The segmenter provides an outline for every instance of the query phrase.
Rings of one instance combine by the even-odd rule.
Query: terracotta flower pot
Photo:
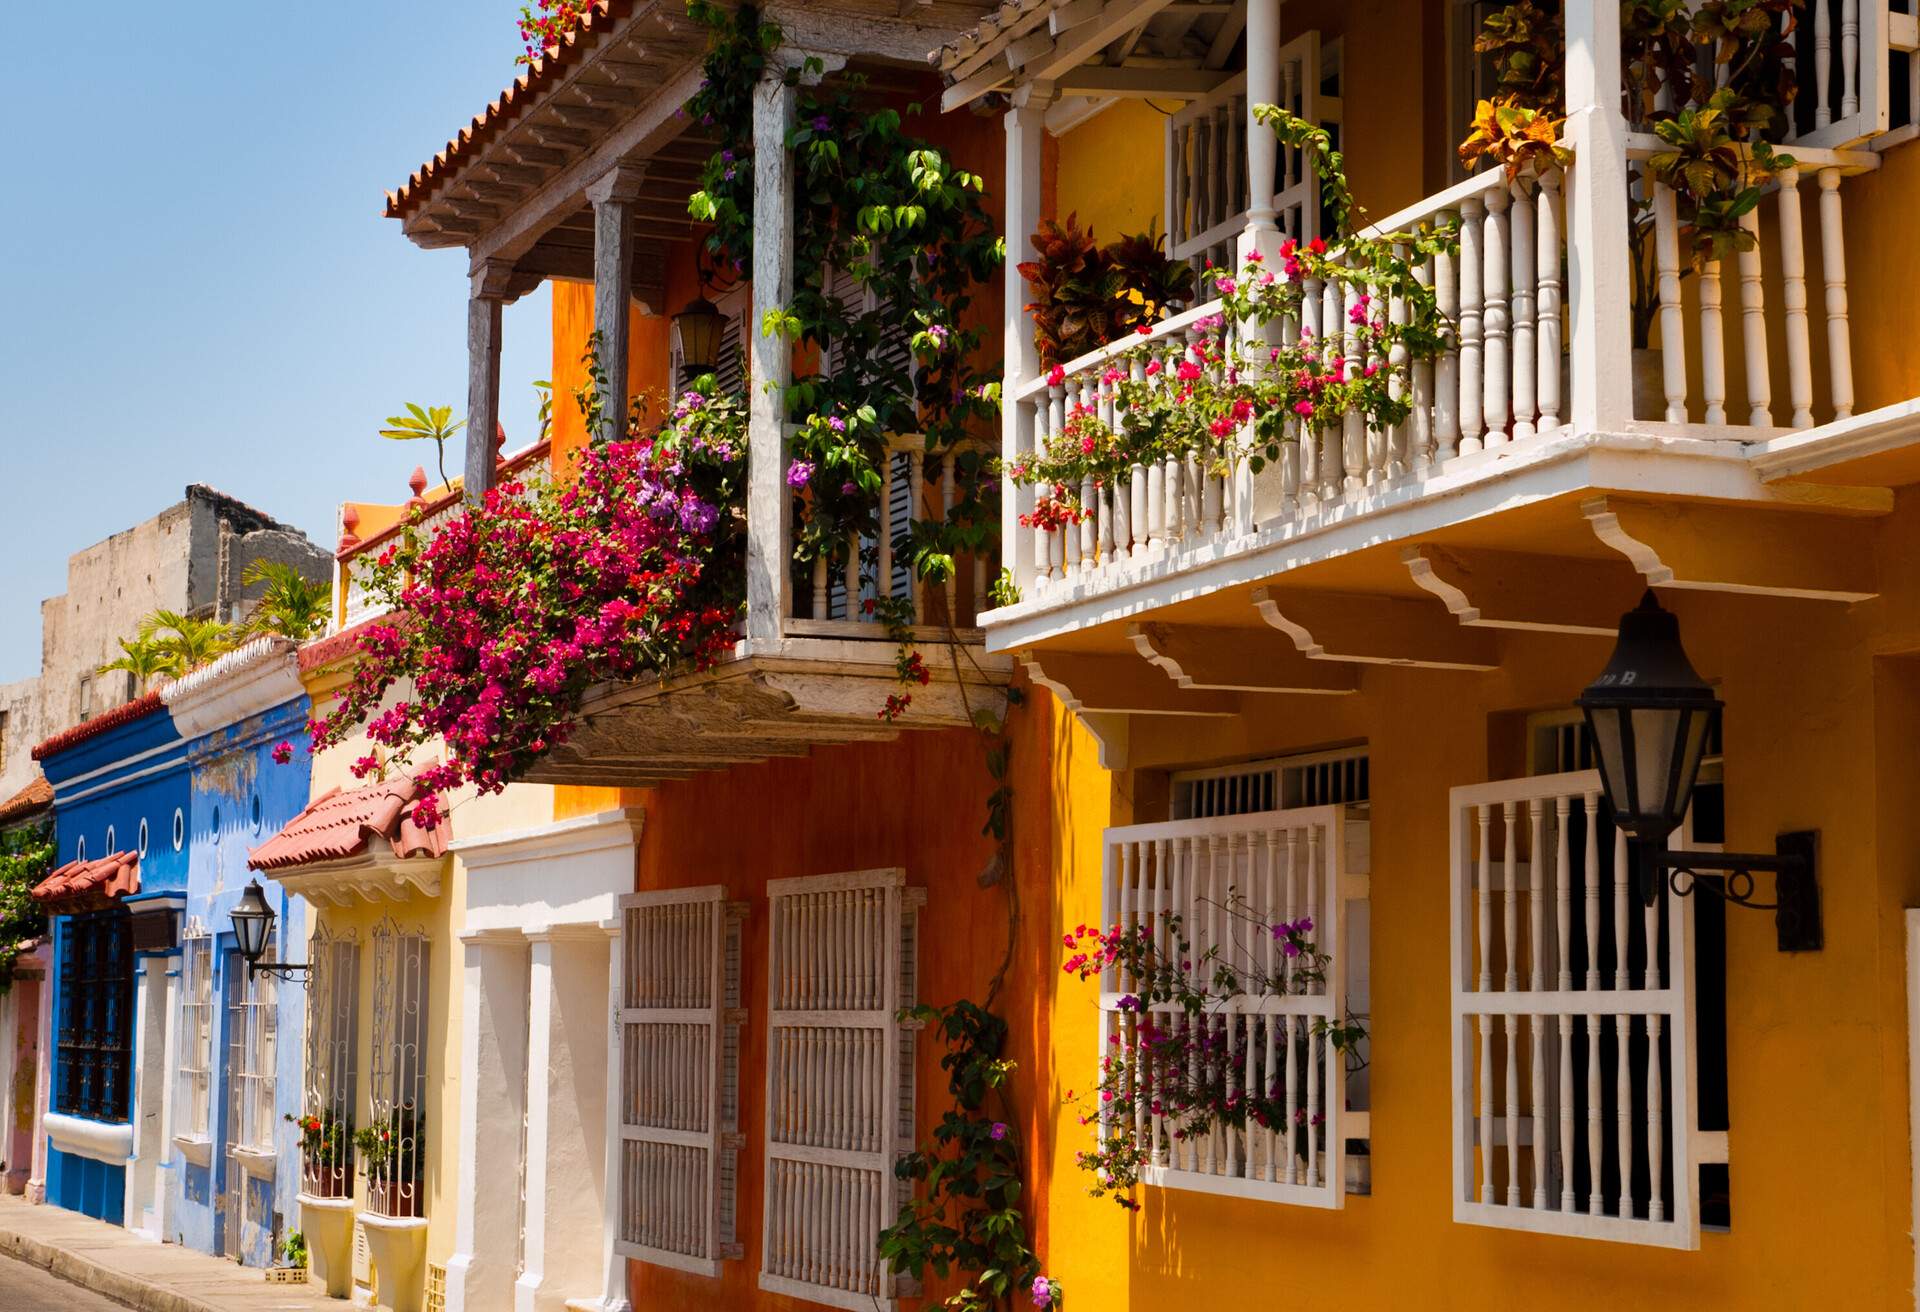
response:
[[[398,1181],[370,1181],[368,1187],[369,1208],[377,1214],[393,1217],[421,1217],[422,1190],[418,1183],[411,1184]]]

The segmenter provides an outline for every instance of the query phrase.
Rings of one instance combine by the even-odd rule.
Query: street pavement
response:
[[[9,1312],[126,1312],[126,1306],[69,1283],[29,1263],[0,1254],[0,1307]]]

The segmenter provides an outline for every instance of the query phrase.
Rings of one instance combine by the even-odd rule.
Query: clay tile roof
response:
[[[55,791],[42,775],[37,777],[18,793],[4,802],[0,802],[0,826],[34,816],[52,806]]]
[[[344,860],[367,853],[374,837],[386,840],[397,858],[440,857],[447,851],[450,822],[444,818],[431,830],[422,829],[413,820],[414,782],[409,779],[394,779],[347,791],[334,789],[315,800],[272,837],[249,853],[249,867],[256,870],[281,870],[317,863]]]
[[[406,218],[435,187],[513,120],[585,55],[597,30],[609,29],[633,8],[634,0],[597,0],[582,17],[581,23],[556,46],[552,46],[464,128],[437,155],[420,166],[398,189],[386,193],[385,215],[390,218]]]
[[[118,898],[140,891],[139,855],[132,851],[121,851],[93,860],[75,860],[55,869],[31,890],[31,897],[53,912],[64,913],[102,909]]]
[[[156,690],[72,727],[41,742],[32,749],[30,754],[33,760],[44,760],[109,730],[126,724],[162,709],[163,705],[160,695]]]

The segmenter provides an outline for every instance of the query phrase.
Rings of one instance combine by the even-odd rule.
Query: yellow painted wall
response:
[[[1780,955],[1770,914],[1727,912],[1732,1226],[1689,1253],[1497,1230],[1452,1222],[1448,906],[1448,788],[1518,773],[1522,746],[1490,717],[1566,706],[1606,659],[1606,640],[1503,634],[1502,670],[1475,675],[1369,667],[1354,698],[1248,698],[1242,717],[1207,721],[1133,721],[1133,773],[1118,777],[1117,795],[1162,796],[1157,768],[1204,765],[1357,742],[1369,746],[1372,784],[1372,1193],[1332,1212],[1148,1188],[1137,1218],[1086,1196],[1070,1152],[1088,1133],[1062,1108],[1049,1197],[1051,1243],[1045,1257],[1078,1307],[1156,1309],[1184,1304],[1257,1305],[1282,1277],[1305,1303],[1345,1307],[1706,1308],[1912,1307],[1903,907],[1920,903],[1920,826],[1912,800],[1920,722],[1920,673],[1911,657],[1873,655],[1911,638],[1916,588],[1901,565],[1920,544],[1920,501],[1906,496],[1881,549],[1891,597],[1852,608],[1688,593],[1662,598],[1679,616],[1690,655],[1724,697],[1728,847],[1769,852],[1776,831],[1818,828],[1827,948],[1818,954]],[[1083,1087],[1098,1045],[1092,989],[1063,979],[1051,1038],[1070,1083]],[[1100,917],[1096,836],[1077,830],[1061,854],[1055,929]],[[1073,825],[1098,823],[1070,788],[1060,801]]]
[[[404,933],[423,929],[429,940],[427,1022],[423,1044],[426,1056],[426,1185],[424,1211],[427,1222],[426,1262],[443,1265],[454,1250],[459,1151],[459,1046],[463,961],[460,934],[466,902],[465,866],[456,857],[448,857],[439,897],[427,897],[395,879],[392,888],[406,895],[390,901],[355,900],[351,906],[316,905],[308,924],[309,937],[323,923],[336,935],[352,934],[360,945],[359,1024],[355,1105],[356,1124],[363,1124],[371,1104],[375,981],[374,928],[389,916]],[[454,795],[449,811],[453,837],[469,837],[544,824],[555,818],[554,790],[543,785],[515,784],[499,795],[475,798],[468,789]],[[372,748],[363,735],[313,757],[311,795],[365,785],[351,774],[351,763]],[[326,712],[342,689],[350,666],[343,664],[302,676],[318,716]],[[355,1197],[365,1207],[366,1179],[356,1173]]]
[[[1060,138],[1054,208],[1045,212],[1063,219],[1076,211],[1082,228],[1091,225],[1101,243],[1151,228],[1163,237],[1167,230],[1164,202],[1165,115],[1143,101],[1122,100]],[[1179,102],[1165,102],[1161,108],[1174,109]]]

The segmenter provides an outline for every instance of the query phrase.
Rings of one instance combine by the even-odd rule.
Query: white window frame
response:
[[[360,957],[356,931],[350,929],[338,934],[324,921],[315,930],[308,945],[310,963],[303,1105],[300,1115],[331,1114],[342,1131],[338,1161],[314,1164],[301,1155],[302,1191],[316,1197],[351,1197],[360,1002]]]
[[[427,1174],[424,1161],[432,1129],[421,1134],[426,1110],[428,1013],[431,990],[431,940],[423,926],[401,928],[389,915],[371,932],[374,961],[372,1068],[370,1084],[370,1116],[366,1125],[379,1126],[409,1105],[414,1109],[414,1140],[396,1145],[389,1163],[377,1170],[360,1164],[367,1181],[366,1211],[392,1217],[424,1217]]]
[[[212,1088],[211,1069],[214,1042],[213,963],[213,935],[198,917],[189,920],[181,936],[180,1047],[174,1139],[184,1154],[201,1165],[207,1164],[212,1131]]]
[[[237,954],[230,958],[230,965],[243,971],[237,1006],[228,1023],[237,1028],[238,1042],[232,1046],[240,1060],[228,1074],[233,1086],[230,1105],[234,1113],[234,1125],[229,1131],[235,1151],[270,1158],[274,1153],[278,1043],[278,1008],[277,981],[271,973],[248,971]],[[270,942],[268,953],[279,956]]]
[[[615,1250],[635,1260],[718,1277],[722,1262],[745,1255],[736,1237],[740,1049],[742,936],[747,904],[727,901],[723,885],[627,894],[621,897],[622,986],[613,1059],[621,1074],[619,1192]]]
[[[1355,807],[1333,805],[1111,828],[1104,835],[1102,924],[1150,928],[1163,957],[1177,951],[1170,918],[1179,916],[1196,976],[1212,976],[1213,965],[1200,963],[1217,945],[1220,962],[1276,975],[1282,967],[1273,939],[1235,936],[1227,908],[1230,889],[1249,915],[1269,923],[1312,916],[1315,946],[1330,957],[1318,992],[1257,995],[1212,993],[1203,1017],[1221,1033],[1262,1035],[1269,1058],[1261,1078],[1276,1079],[1298,1051],[1323,1078],[1301,1081],[1286,1094],[1295,1111],[1323,1117],[1319,1150],[1306,1155],[1278,1151],[1286,1132],[1214,1126],[1209,1136],[1175,1139],[1176,1124],[1134,1104],[1134,1134],[1149,1145],[1146,1185],[1331,1209],[1345,1206],[1347,1139],[1368,1137],[1368,1115],[1347,1105],[1355,1090],[1343,1056],[1314,1027],[1315,1021],[1337,1022],[1347,1017],[1350,980],[1366,945],[1347,935],[1349,917],[1369,898],[1369,877],[1361,870],[1368,832]],[[1120,1007],[1121,999],[1138,997],[1137,983],[1110,969],[1100,980],[1099,1056],[1119,1048],[1131,1055],[1139,1012]],[[1176,1002],[1149,1003],[1145,1009],[1177,1033],[1186,1022]],[[1290,1055],[1274,1058],[1277,1044]]]
[[[1708,1139],[1697,1131],[1692,898],[1674,897],[1662,882],[1653,907],[1644,909],[1632,894],[1624,834],[1603,820],[1601,776],[1591,770],[1456,787],[1450,791],[1450,958],[1455,1220],[1471,1224],[1684,1249],[1699,1247],[1699,1166],[1709,1159]],[[1604,1195],[1604,1166],[1627,1154],[1634,1182],[1648,1179],[1650,1158],[1672,1182],[1673,1210],[1667,1215],[1656,1187],[1646,1216],[1621,1215],[1621,1190]],[[1665,904],[1667,950],[1657,979],[1626,969],[1621,941],[1658,923]],[[1606,889],[1588,880],[1577,906],[1570,893],[1574,851],[1568,819],[1584,814],[1583,872],[1599,870],[1599,843],[1613,844],[1613,878]],[[1669,1061],[1644,1066],[1636,1088],[1632,1062],[1618,1056],[1664,1031]],[[1574,1055],[1584,1036],[1587,1068],[1585,1124],[1577,1124]],[[1670,1112],[1632,1122],[1631,1107],[1662,1104],[1661,1080],[1670,1080]],[[1573,972],[1575,930],[1596,947],[1584,973]],[[1530,1054],[1524,1100],[1519,1062],[1507,1064],[1504,1054],[1524,1041]],[[1617,1061],[1612,1088],[1602,1077],[1601,1051],[1610,1045]],[[1576,1180],[1580,1148],[1585,1147],[1590,1168]],[[1601,951],[1607,925],[1612,926],[1615,950]],[[1627,1106],[1625,1134],[1620,1132],[1622,1092]]]
[[[1173,819],[1186,820],[1331,804],[1364,804],[1368,799],[1359,795],[1359,779],[1369,760],[1368,747],[1363,745],[1174,772],[1171,777]]]
[[[906,886],[906,871],[895,868],[768,881],[769,936],[765,1163],[760,1289],[821,1304],[864,1312],[918,1290],[909,1278],[891,1272],[875,1250],[879,1231],[892,1223],[913,1186],[895,1176],[895,1166],[913,1147],[915,1128],[915,1060],[919,1027],[898,1017],[917,997],[918,922],[926,891]]]

